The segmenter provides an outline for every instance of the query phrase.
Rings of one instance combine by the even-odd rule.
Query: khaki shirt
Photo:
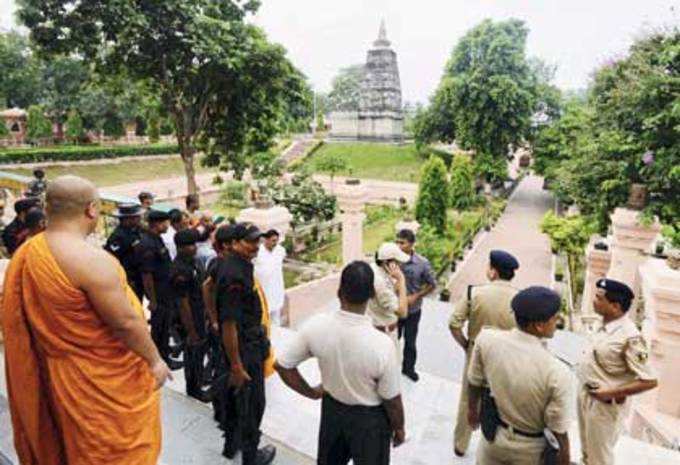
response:
[[[394,284],[392,280],[385,270],[375,265],[371,265],[374,272],[374,280],[375,296],[369,300],[366,313],[371,319],[374,326],[388,326],[397,322],[398,316],[399,303]]]
[[[586,351],[578,369],[579,381],[583,384],[589,383],[595,386],[607,389],[617,388],[636,380],[655,380],[656,376],[649,361],[649,352],[646,342],[629,316],[625,315],[604,325],[597,334],[591,347]]]
[[[572,407],[574,403],[574,379],[568,368],[548,351],[541,339],[515,328],[511,330],[501,330],[488,328],[483,330],[476,339],[468,372],[469,384],[480,387],[486,386],[490,388],[496,402],[500,416],[506,423],[517,429],[532,433],[541,432],[546,427],[558,434],[565,433],[569,428],[572,418]]]
[[[473,287],[469,304],[467,293],[457,301],[449,320],[449,328],[461,329],[468,320],[467,337],[472,343],[484,326],[502,329],[511,329],[517,326],[511,307],[511,302],[518,291],[508,281],[497,280],[487,284]]]

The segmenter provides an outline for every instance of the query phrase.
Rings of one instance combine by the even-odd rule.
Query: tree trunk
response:
[[[185,141],[184,145],[180,145],[182,160],[184,165],[187,182],[187,194],[198,194],[198,188],[196,180],[196,176],[194,162],[194,151],[190,144]]]

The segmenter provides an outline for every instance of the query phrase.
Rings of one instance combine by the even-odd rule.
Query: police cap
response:
[[[235,224],[228,224],[221,226],[216,230],[215,235],[215,240],[219,243],[230,243],[234,238],[234,234]]]
[[[149,222],[160,222],[170,220],[170,216],[168,213],[157,210],[150,210],[147,217]]]
[[[507,270],[512,271],[516,270],[519,266],[519,262],[514,256],[507,252],[500,250],[492,250],[489,257],[490,263],[494,268]]]
[[[115,217],[120,218],[140,216],[142,215],[142,208],[140,205],[132,203],[125,203],[123,204],[119,204],[117,210],[113,215]]]
[[[234,225],[233,234],[233,240],[245,240],[252,241],[260,239],[264,235],[257,226],[251,223],[242,222]]]
[[[199,240],[199,233],[194,229],[186,229],[179,231],[175,234],[174,238],[175,246],[179,247],[196,244]]]
[[[28,198],[24,199],[17,200],[14,204],[14,209],[17,214],[19,214],[27,211],[34,207],[38,204],[38,198]]]
[[[518,322],[540,322],[547,321],[560,310],[561,304],[561,298],[556,292],[548,288],[541,286],[531,286],[517,293],[511,302],[511,306],[515,314],[516,319]]]
[[[617,294],[621,296],[625,299],[629,301],[633,300],[635,296],[633,292],[628,285],[622,282],[616,280],[605,278],[601,278],[596,283],[596,287],[605,291]]]

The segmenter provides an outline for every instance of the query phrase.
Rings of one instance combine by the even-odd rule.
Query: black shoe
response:
[[[414,371],[401,371],[403,372],[401,373],[410,379],[414,382],[420,381],[419,380],[419,375]]]
[[[276,455],[276,448],[272,445],[268,445],[259,449],[257,453],[255,461],[255,465],[267,465],[271,464],[274,459]]]
[[[463,457],[465,454],[465,452],[462,452],[456,448],[454,448],[454,454],[458,457]]]
[[[225,442],[222,454],[225,457],[231,460],[234,458],[240,449],[239,444],[238,446],[237,442],[230,436],[225,437]]]
[[[197,392],[187,392],[187,395],[199,401],[204,403],[208,403],[212,401],[212,397],[209,393],[199,390],[195,391]]]

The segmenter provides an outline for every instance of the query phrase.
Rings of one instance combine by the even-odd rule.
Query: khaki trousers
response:
[[[587,388],[583,386],[578,395],[578,420],[582,454],[582,465],[614,465],[613,449],[623,429],[624,423],[628,410],[628,402],[621,404],[609,404],[598,401],[589,395]]]
[[[476,465],[540,465],[541,457],[546,445],[545,438],[530,438],[516,434],[505,428],[499,426],[493,443],[488,442],[482,434],[477,453]]]
[[[459,399],[457,419],[453,437],[453,447],[460,452],[466,452],[469,446],[472,432],[467,419],[468,405],[468,391],[469,385],[467,375],[470,360],[471,348],[466,352],[465,362],[461,384],[461,390]]]

